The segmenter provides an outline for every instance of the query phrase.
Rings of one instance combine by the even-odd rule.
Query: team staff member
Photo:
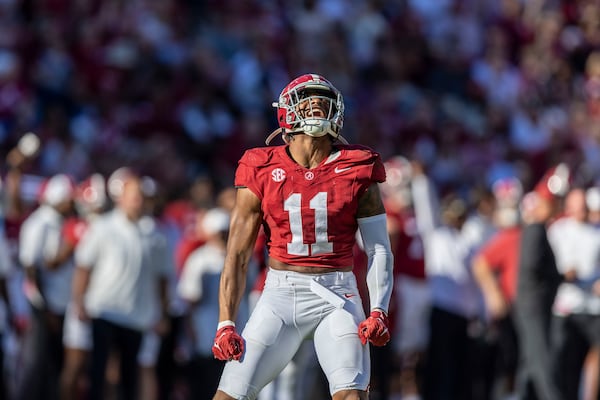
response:
[[[155,320],[155,297],[159,291],[164,316],[166,305],[166,278],[168,271],[168,256],[166,239],[158,230],[155,224],[143,215],[144,198],[140,178],[131,171],[122,175],[118,182],[114,179],[109,180],[109,192],[113,193],[113,183],[118,183],[119,194],[113,196],[116,202],[114,210],[99,217],[91,223],[78,245],[75,255],[76,267],[73,283],[73,305],[78,316],[85,320],[91,317],[92,339],[90,400],[103,400],[107,360],[112,349],[116,348],[120,356],[120,399],[135,399],[138,385],[138,369],[137,358],[143,334]]]
[[[329,382],[329,389],[333,399],[367,399],[370,376],[370,360],[368,342],[381,347],[389,340],[387,312],[393,285],[392,256],[386,225],[386,215],[377,183],[385,181],[385,170],[378,154],[366,147],[347,145],[341,135],[344,106],[341,93],[321,75],[307,74],[295,79],[283,89],[276,106],[280,128],[267,138],[267,145],[279,132],[286,145],[248,150],[241,159],[236,174],[235,185],[238,189],[220,287],[220,312],[213,352],[218,359],[229,360],[225,367],[215,399],[255,399],[259,391],[283,370],[306,338],[312,337],[320,364]],[[261,223],[267,232],[269,255],[269,269],[263,293],[242,333],[238,335],[234,322],[244,290],[248,265]],[[352,267],[356,229],[361,232],[369,262],[367,276],[371,313],[366,320]]]
[[[577,398],[582,390],[582,379],[587,356],[589,351],[600,346],[600,266],[600,232],[589,223],[585,188],[573,188],[566,195],[562,217],[553,222],[548,228],[548,238],[555,255],[558,271],[566,278],[559,286],[553,305],[552,330],[551,343],[554,373],[553,377],[556,381],[562,398],[566,399]],[[584,393],[588,396],[583,398],[597,398],[585,379]]]
[[[86,381],[88,360],[92,345],[92,337],[90,323],[79,319],[72,305],[67,305],[63,327],[63,335],[62,339],[64,350],[63,366],[60,377],[60,400],[76,400],[82,396],[82,389],[81,380]],[[107,200],[104,177],[99,174],[95,173],[78,185],[75,197],[75,205],[78,215],[67,219],[63,226],[63,241],[60,252],[73,254],[76,246],[91,222],[97,218],[104,212],[108,202]]]
[[[569,171],[566,165],[560,164],[547,172],[535,188],[531,198],[532,206],[521,234],[516,296],[514,305],[515,315],[515,327],[519,341],[520,361],[518,372],[517,390],[519,398],[526,400],[534,400],[538,399],[553,400],[562,399],[556,381],[552,375],[551,346],[550,332],[553,303],[562,277],[557,268],[555,256],[547,237],[547,227],[558,214],[560,207],[560,198],[564,196],[569,185]]]
[[[495,391],[507,397],[514,393],[516,372],[518,360],[518,341],[514,325],[514,311],[513,306],[516,295],[520,245],[522,227],[519,206],[522,196],[522,184],[516,177],[501,178],[493,184],[493,189],[497,202],[497,207],[494,213],[494,221],[499,230],[494,236],[484,243],[474,256],[472,264],[473,274],[482,293],[486,309],[487,322],[497,333],[497,340],[492,343],[493,347],[494,366]]]
[[[51,400],[58,399],[59,395],[58,381],[63,361],[62,330],[65,312],[69,298],[70,286],[74,267],[71,254],[59,252],[63,241],[62,232],[65,217],[72,213],[74,189],[73,181],[65,174],[57,174],[48,179],[42,189],[40,206],[23,222],[19,237],[19,260],[25,271],[24,293],[31,307],[32,325],[26,334],[24,348],[23,378],[17,390],[17,399],[22,400],[46,399]]]

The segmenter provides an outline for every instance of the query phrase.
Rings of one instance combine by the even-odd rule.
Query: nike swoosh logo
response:
[[[352,168],[350,167],[344,168],[340,168],[336,166],[334,170],[335,173],[340,173],[348,170]]]

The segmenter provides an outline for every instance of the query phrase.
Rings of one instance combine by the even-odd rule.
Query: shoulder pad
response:
[[[360,167],[365,167],[369,170],[368,174],[371,180],[375,182],[384,182],[386,178],[385,169],[379,153],[366,146],[360,145],[348,145],[344,146],[340,146],[340,150],[344,153],[338,162],[340,165],[344,165]]]
[[[354,162],[359,163],[366,163],[373,162],[381,156],[376,152],[372,149],[363,145],[354,144],[350,145],[345,145],[339,146],[340,150],[346,151],[346,157]]]
[[[240,164],[244,164],[251,167],[257,167],[262,166],[268,163],[273,157],[274,151],[278,147],[259,147],[246,150],[242,156],[239,161]]]

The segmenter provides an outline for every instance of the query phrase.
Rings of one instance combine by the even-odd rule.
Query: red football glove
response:
[[[244,351],[244,340],[236,331],[234,325],[228,325],[217,330],[212,349],[215,358],[223,361],[240,360]]]
[[[363,345],[365,345],[368,341],[377,346],[384,346],[390,339],[390,335],[388,327],[388,319],[386,314],[383,311],[373,310],[368,318],[360,323],[358,329],[358,335]]]

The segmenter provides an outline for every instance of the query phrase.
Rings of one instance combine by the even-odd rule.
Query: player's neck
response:
[[[332,144],[330,139],[326,137],[315,138],[305,135],[298,135],[293,138],[288,147],[288,153],[293,160],[300,165],[309,169],[317,167],[323,160],[329,156],[332,150]]]

